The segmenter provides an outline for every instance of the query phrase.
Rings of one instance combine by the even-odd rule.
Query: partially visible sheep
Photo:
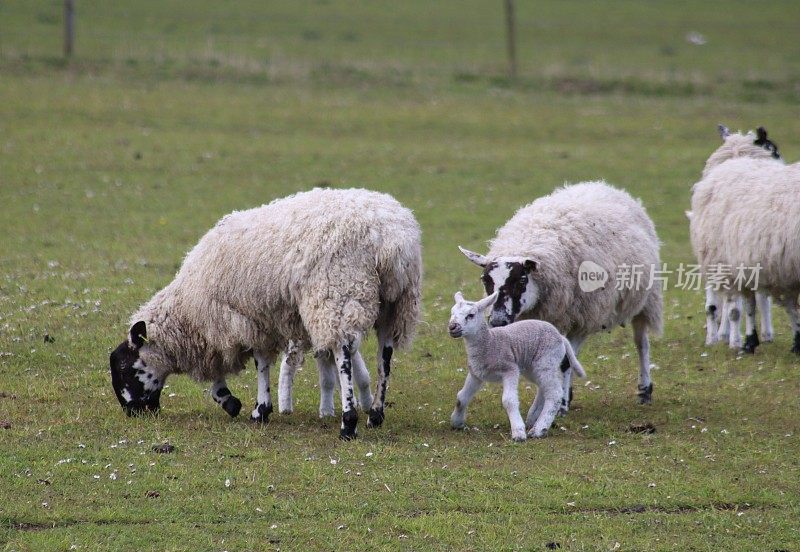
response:
[[[648,332],[660,333],[662,326],[662,286],[655,278],[656,272],[662,269],[659,258],[659,243],[654,226],[641,203],[625,192],[598,181],[562,187],[522,208],[498,231],[486,256],[460,248],[472,262],[483,268],[482,280],[487,294],[499,293],[490,317],[491,326],[504,326],[520,317],[541,319],[551,323],[566,336],[577,354],[584,340],[592,334],[632,322],[635,343],[639,354],[640,371],[638,393],[639,403],[650,403],[652,399]],[[604,285],[591,291],[581,291],[581,269],[604,273],[606,278]],[[639,273],[629,285],[615,285],[615,275],[626,268],[633,274],[632,267],[638,267]],[[566,412],[571,398],[570,374],[566,371],[562,412]]]
[[[290,340],[303,341],[320,354],[330,355],[337,367],[341,390],[342,414],[341,437],[347,440],[356,436],[357,415],[353,384],[353,362],[362,337],[374,326],[378,336],[378,389],[369,412],[369,425],[382,424],[393,347],[407,345],[412,338],[419,314],[421,268],[420,229],[411,212],[388,195],[364,190],[317,189],[278,200],[255,209],[233,213],[220,220],[200,241],[188,255],[174,280],[134,314],[128,338],[111,355],[112,382],[119,401],[128,414],[159,409],[159,395],[167,375],[184,372],[199,380],[223,381],[226,375],[240,371],[249,357],[255,357],[259,379],[257,403],[251,416],[255,421],[266,421],[272,409],[269,381],[270,365]],[[219,388],[217,395],[224,400],[226,394]]]
[[[718,274],[718,279],[730,287],[741,287],[746,313],[745,351],[754,352],[759,340],[755,327],[755,270],[758,266],[758,290],[763,290],[780,300],[790,317],[794,339],[792,351],[800,355],[800,319],[797,308],[797,299],[800,292],[800,207],[800,165],[784,165],[776,145],[769,140],[763,126],[755,133],[733,134],[720,124],[720,134],[724,142],[707,160],[701,180],[692,188],[692,216],[690,220],[690,237],[695,254],[704,272],[709,274],[716,266],[732,267],[732,274]],[[735,286],[733,280],[740,272],[745,277]]]
[[[741,313],[743,309],[742,297],[733,290],[715,289],[708,283],[705,288],[706,299],[705,304],[707,334],[705,344],[710,345],[720,342],[728,342],[730,348],[738,349],[742,347],[741,326]],[[761,332],[765,342],[772,342],[774,334],[771,313],[772,304],[771,297],[763,292],[758,291],[755,295],[757,309],[761,314]],[[687,218],[691,221],[692,211],[686,211]]]
[[[501,382],[503,386],[502,402],[510,419],[512,439],[517,442],[526,440],[526,426],[528,437],[541,438],[546,435],[561,405],[564,393],[564,371],[572,369],[582,378],[585,374],[569,342],[552,324],[539,320],[525,320],[502,327],[489,329],[483,313],[499,297],[497,290],[493,294],[477,302],[465,301],[460,291],[456,293],[448,328],[451,337],[465,339],[469,370],[462,390],[458,393],[456,406],[451,416],[451,425],[458,430],[464,427],[467,406],[484,382]],[[518,383],[521,375],[537,385],[537,393],[524,424],[519,411]]]
[[[707,285],[706,290],[706,327],[707,331],[706,346],[719,342],[727,342],[730,348],[738,349],[742,347],[741,324],[741,313],[743,309],[743,300],[739,294],[716,291]],[[766,342],[772,342],[774,334],[771,315],[772,302],[771,297],[763,292],[759,291],[755,293],[756,308],[760,315],[761,338]]]
[[[289,414],[293,412],[293,383],[296,372],[303,363],[305,353],[308,348],[302,341],[298,342],[290,341],[282,360],[279,373],[279,386],[278,393],[279,413],[284,414]],[[315,354],[315,359],[319,375],[320,400],[319,413],[320,417],[334,416],[334,390],[337,380],[336,365],[329,353]],[[360,351],[356,351],[353,357],[353,379],[359,391],[359,402],[364,409],[369,409],[373,401],[370,385],[370,377]]]

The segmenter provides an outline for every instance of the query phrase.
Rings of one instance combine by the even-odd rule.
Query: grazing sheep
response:
[[[489,328],[484,317],[484,312],[499,296],[496,290],[493,294],[477,302],[465,301],[460,291],[456,293],[449,323],[449,334],[455,338],[464,337],[467,353],[469,370],[462,390],[458,393],[456,406],[451,416],[451,425],[458,430],[465,427],[466,408],[484,382],[503,382],[502,403],[509,417],[513,441],[524,441],[527,437],[540,438],[546,435],[561,405],[564,392],[564,377],[567,370],[572,368],[581,378],[586,376],[577,359],[568,340],[550,323],[539,320],[520,321],[503,327]],[[537,385],[537,392],[524,424],[520,414],[518,390],[520,374]]]
[[[291,340],[305,343],[335,364],[341,388],[342,415],[341,438],[355,438],[358,417],[353,387],[353,369],[361,339],[374,326],[378,337],[378,368],[377,391],[369,410],[369,426],[382,424],[393,348],[405,346],[412,339],[419,313],[421,269],[420,229],[411,212],[388,195],[364,190],[315,189],[277,200],[258,208],[233,213],[220,220],[189,253],[174,280],[134,314],[128,338],[111,355],[112,382],[119,401],[128,414],[158,409],[161,389],[168,374],[186,373],[197,379],[215,382],[212,394],[232,416],[239,410],[231,403],[224,377],[242,370],[249,357],[255,357],[258,374],[258,398],[251,419],[265,422],[272,410],[269,382],[270,365]]]
[[[587,336],[632,321],[634,339],[639,355],[640,374],[638,388],[639,403],[652,402],[648,332],[660,333],[662,325],[662,282],[656,281],[656,271],[660,271],[659,243],[654,226],[641,203],[625,192],[598,181],[565,186],[519,210],[497,233],[486,256],[459,248],[471,261],[483,268],[482,281],[487,294],[499,293],[490,317],[491,326],[503,326],[521,317],[540,319],[551,323],[568,338],[576,355]],[[607,279],[588,291],[583,291],[579,280],[584,273]],[[565,373],[562,413],[566,413],[571,399],[570,370]],[[615,274],[624,276],[627,270],[629,276],[614,282]]]
[[[753,353],[760,342],[755,327],[756,298],[755,291],[762,290],[779,300],[789,314],[794,341],[792,351],[800,355],[800,319],[797,308],[797,299],[800,292],[800,196],[800,165],[787,165],[783,163],[776,145],[768,139],[766,130],[762,127],[755,133],[733,134],[721,124],[719,130],[723,143],[707,160],[701,179],[692,188],[692,216],[690,220],[690,235],[694,253],[705,274],[714,273],[716,280],[740,293],[744,299],[746,319],[744,350]],[[715,272],[715,267],[728,267],[724,273]]]

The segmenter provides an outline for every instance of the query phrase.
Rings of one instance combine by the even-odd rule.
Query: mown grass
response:
[[[789,162],[798,160],[796,88],[748,95],[727,93],[720,79],[743,88],[746,78],[787,84],[797,77],[796,41],[789,40],[794,4],[655,4],[538,3],[520,6],[522,28],[523,76],[514,84],[501,80],[502,28],[487,25],[488,4],[376,4],[338,3],[247,5],[248,18],[225,5],[136,4],[120,8],[80,3],[84,37],[74,63],[48,63],[59,45],[49,18],[58,3],[1,3],[0,95],[0,393],[0,477],[0,541],[7,550],[151,550],[374,549],[544,550],[552,542],[567,550],[795,550],[798,546],[798,377],[785,315],[776,314],[777,339],[750,358],[703,345],[702,295],[672,288],[666,293],[666,334],[653,344],[655,403],[648,407],[635,406],[636,360],[629,328],[594,337],[581,354],[592,383],[579,382],[574,409],[545,441],[512,444],[496,387],[481,392],[471,408],[467,433],[449,430],[449,412],[464,375],[464,348],[444,331],[453,291],[479,296],[478,274],[456,250],[458,244],[479,250],[516,208],[566,182],[603,177],[641,197],[658,227],[665,262],[692,262],[684,211],[706,155],[716,146],[715,123],[744,128],[766,125]],[[296,413],[255,428],[244,418],[230,420],[192,380],[171,378],[158,419],[126,419],[116,403],[107,375],[107,353],[123,338],[129,313],[171,279],[183,255],[221,215],[316,185],[361,186],[390,192],[416,212],[425,236],[424,320],[413,349],[397,355],[385,428],[361,431],[358,442],[339,443],[336,423],[316,419],[316,373],[310,360],[298,376]],[[568,90],[544,83],[565,79],[643,82],[638,86]],[[230,37],[216,66],[201,55],[205,32]],[[229,383],[247,405],[255,399],[255,378],[251,371]],[[275,73],[229,60],[275,57],[284,56]],[[683,39],[691,29],[706,34],[709,44],[695,48]],[[668,85],[670,79],[705,87],[679,94]],[[650,422],[657,428],[650,436],[629,431],[631,426]],[[156,454],[151,447],[167,440],[177,448],[173,454]],[[664,44],[674,44],[674,54],[657,54]]]

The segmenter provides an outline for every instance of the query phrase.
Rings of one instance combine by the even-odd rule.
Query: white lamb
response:
[[[225,377],[242,369],[249,358],[254,356],[258,370],[258,399],[251,418],[265,422],[272,408],[269,384],[270,365],[291,340],[306,343],[338,370],[342,408],[341,438],[356,437],[357,413],[353,385],[353,362],[362,337],[374,326],[378,337],[378,371],[377,392],[370,407],[369,424],[378,425],[382,422],[392,349],[410,342],[419,316],[421,267],[420,229],[411,212],[388,195],[364,190],[317,189],[280,199],[261,207],[227,215],[210,230],[187,256],[175,279],[134,314],[129,336],[111,355],[112,382],[119,401],[129,415],[159,408],[159,394],[169,373],[186,373],[199,380],[215,381],[212,393],[232,415],[239,408],[227,407]]]
[[[800,292],[800,190],[800,165],[787,165],[783,163],[774,143],[768,140],[766,131],[761,127],[756,134],[731,134],[725,127],[719,126],[723,143],[707,160],[701,180],[694,185],[692,196],[692,216],[690,220],[690,235],[694,251],[702,270],[744,298],[746,319],[745,351],[754,352],[759,342],[755,326],[756,299],[755,290],[761,290],[770,294],[782,303],[790,317],[794,341],[792,351],[800,354],[800,322],[797,309],[797,299]]]
[[[528,437],[541,438],[546,435],[561,405],[564,394],[564,367],[574,370],[580,377],[586,377],[583,369],[577,360],[569,342],[552,324],[539,320],[520,321],[503,327],[489,328],[484,317],[484,312],[497,299],[499,291],[477,302],[465,301],[460,291],[456,293],[448,330],[453,338],[464,337],[467,353],[469,370],[463,387],[457,396],[456,406],[451,416],[451,425],[458,430],[464,428],[467,406],[484,382],[503,382],[502,403],[509,417],[513,441],[523,441]],[[537,385],[537,393],[524,423],[520,414],[518,390],[520,375]]]
[[[541,319],[551,323],[568,338],[576,355],[587,336],[632,322],[634,341],[638,350],[640,371],[638,393],[639,403],[651,403],[653,387],[650,372],[648,332],[660,333],[662,325],[662,283],[655,278],[662,267],[659,260],[659,243],[654,226],[641,203],[624,191],[612,187],[603,182],[590,182],[563,187],[519,210],[497,233],[486,256],[459,248],[471,261],[483,268],[482,281],[487,294],[499,293],[490,317],[491,326],[504,326],[520,317]],[[567,411],[571,399],[570,374],[568,369],[565,374],[562,413]],[[589,280],[579,281],[586,275],[604,279],[602,285]]]

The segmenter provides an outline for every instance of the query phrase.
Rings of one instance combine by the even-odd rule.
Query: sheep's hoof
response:
[[[512,438],[513,442],[518,443],[524,442],[528,439],[524,433],[522,435],[512,436]]]
[[[380,427],[385,419],[384,410],[382,409],[370,408],[368,414],[368,418],[367,427]]]
[[[653,385],[651,382],[647,387],[638,386],[638,404],[652,404],[652,397]]]
[[[774,341],[774,337],[772,333],[770,332],[763,332],[763,342],[766,343],[770,343]]]
[[[251,414],[251,421],[258,423],[262,423],[266,424],[269,420],[269,416],[273,411],[273,407],[271,403],[265,404],[261,403],[257,403],[254,408]]]
[[[754,334],[746,335],[742,351],[746,353],[754,354],[756,348],[760,343],[757,333],[754,330]]]
[[[290,408],[283,408],[279,409],[279,413],[282,415],[289,415],[293,413],[293,408],[289,407]]]
[[[232,417],[238,416],[241,410],[242,404],[240,400],[234,396],[230,395],[225,401],[222,405],[223,410],[227,413]]]
[[[538,432],[533,429],[532,429],[526,434],[530,438],[537,439],[541,439],[546,437],[548,433],[548,429],[545,429]]]
[[[791,350],[791,352],[795,353],[800,355],[800,331],[799,331],[795,333],[793,346]]]
[[[345,441],[354,440],[357,436],[357,424],[358,416],[356,410],[352,409],[342,413],[342,426],[340,432],[340,438]]]

